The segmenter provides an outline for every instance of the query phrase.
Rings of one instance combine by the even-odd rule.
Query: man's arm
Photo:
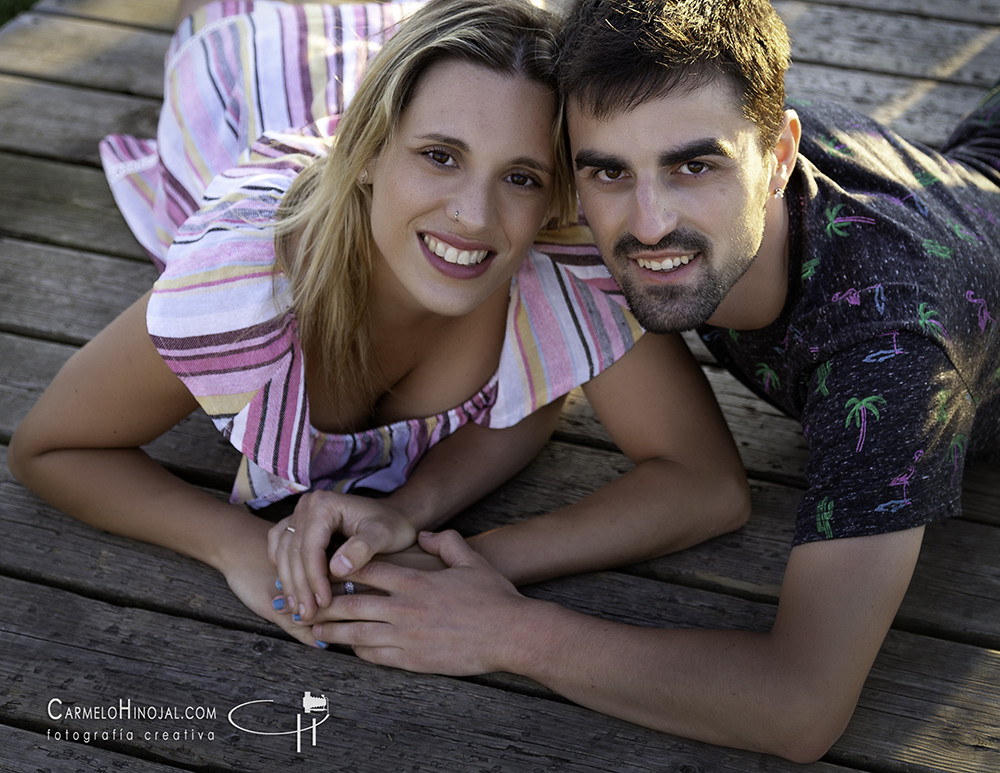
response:
[[[589,495],[559,510],[470,538],[469,543],[504,575],[518,585],[576,573],[626,564],[680,550],[743,526],[750,513],[749,485],[737,449],[706,378],[680,336],[645,334],[621,360],[583,386],[593,410],[620,449],[635,465],[633,469]]]
[[[326,623],[312,629],[317,639],[353,646],[362,659],[415,671],[464,675],[504,670],[530,677],[579,704],[655,729],[698,740],[773,754],[799,762],[818,760],[841,735],[856,706],[860,691],[909,583],[923,537],[923,527],[896,533],[807,544],[793,548],[782,589],[774,626],[769,632],[645,628],[606,621],[522,596],[453,532],[420,536],[420,545],[450,565],[445,572],[421,572],[374,562],[352,578],[387,593],[337,597],[328,611],[331,619],[363,621]]]

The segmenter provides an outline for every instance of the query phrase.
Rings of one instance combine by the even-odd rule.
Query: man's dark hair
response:
[[[786,27],[768,0],[578,0],[567,18],[563,32],[560,77],[562,93],[595,118],[603,119],[673,93],[687,93],[720,79],[731,86],[742,107],[744,116],[758,125],[762,149],[772,147],[782,126],[784,106],[784,75],[790,63],[790,46]]]

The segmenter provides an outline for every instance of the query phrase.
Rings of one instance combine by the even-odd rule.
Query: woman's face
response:
[[[506,286],[547,217],[553,193],[554,165],[551,136],[556,107],[555,97],[540,84],[523,78],[501,75],[483,67],[456,60],[437,62],[421,77],[411,103],[403,113],[397,131],[368,169],[372,190],[371,226],[378,254],[375,276],[377,290],[394,292],[395,300],[438,315],[459,316],[469,313],[501,286]]]

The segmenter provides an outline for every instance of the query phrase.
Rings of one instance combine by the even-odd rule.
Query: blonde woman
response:
[[[165,100],[156,142],[109,136],[101,150],[122,214],[163,272],[153,288],[68,362],[16,432],[8,458],[17,477],[63,510],[95,526],[172,548],[219,569],[243,603],[305,643],[320,646],[309,625],[335,594],[355,589],[340,581],[377,555],[424,567],[439,561],[415,546],[417,532],[438,526],[522,468],[547,441],[565,393],[581,384],[602,420],[636,468],[575,506],[472,538],[473,547],[515,583],[629,562],[677,549],[742,524],[749,505],[739,458],[702,375],[677,337],[643,336],[592,246],[538,241],[542,225],[567,223],[575,209],[552,70],[556,50],[551,17],[523,1],[435,0],[418,9],[407,5],[294,5],[268,2],[199,4],[180,22],[167,57]],[[221,502],[165,471],[139,448],[200,407],[242,454],[230,503]],[[255,509],[295,500],[293,513],[273,527]],[[630,393],[663,394],[657,404],[629,399]],[[346,538],[327,564],[326,547]]]

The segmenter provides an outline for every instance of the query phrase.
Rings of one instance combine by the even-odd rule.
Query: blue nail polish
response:
[[[283,586],[280,580],[281,579],[276,579],[275,584],[276,589],[280,591],[283,590]]]
[[[280,597],[273,600],[272,605],[274,610],[279,611],[285,609],[285,602],[284,598]]]
[[[318,648],[325,649],[328,647],[328,644],[325,642],[317,640],[316,645]]]
[[[301,620],[301,616],[297,613],[294,613],[293,616],[293,620],[297,622]]]

